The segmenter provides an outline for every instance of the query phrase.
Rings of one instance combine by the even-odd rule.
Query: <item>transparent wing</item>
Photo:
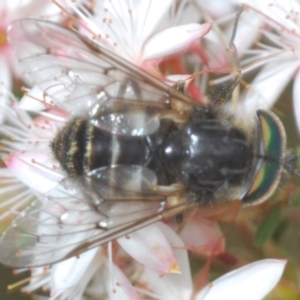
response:
[[[177,214],[195,205],[186,201],[183,193],[174,193],[173,198],[152,191],[159,187],[155,183],[155,176],[141,167],[129,166],[125,168],[96,170],[89,177],[90,190],[86,187],[82,189],[72,185],[68,187],[62,184],[45,196],[34,203],[19,215],[0,240],[0,262],[13,267],[24,267],[46,265],[77,255],[91,248],[119,237],[157,221]],[[173,107],[174,101],[194,105],[192,100],[183,94],[107,50],[86,40],[74,32],[47,21],[25,19],[14,22],[9,28],[9,37],[18,57],[26,72],[55,104],[61,107],[67,107],[72,113],[77,114],[84,110],[91,112],[90,120],[98,120],[92,116],[100,107],[107,109],[118,101],[118,111],[114,110],[114,117],[120,117],[120,113],[125,114],[125,121],[133,120],[133,125],[126,128],[131,133],[140,127],[140,115],[131,115],[120,108],[120,103],[130,106],[135,102],[135,107],[143,113],[144,118],[148,117],[143,106],[153,105],[157,108]],[[149,132],[158,126],[154,114],[149,118],[152,125],[144,128]],[[99,126],[113,128],[105,119]],[[137,180],[140,187],[133,189],[132,185],[136,187]],[[173,192],[170,187],[166,193]]]
[[[142,136],[148,135],[157,131],[160,125],[160,119],[162,110],[157,107],[157,105],[152,105],[148,102],[144,103],[139,102],[129,103],[133,101],[122,102],[118,100],[112,100],[103,103],[92,109],[89,115],[92,125],[108,132],[119,135]]]
[[[12,23],[8,30],[8,34],[10,42],[15,51],[17,56],[25,71],[42,90],[46,98],[49,97],[55,103],[76,113],[81,112],[83,108],[89,109],[90,107],[105,101],[116,99],[130,101],[140,101],[154,103],[165,106],[170,104],[170,98],[174,96],[177,100],[194,105],[193,100],[115,54],[72,31],[50,22],[32,19],[21,19]]]
[[[0,263],[17,268],[48,265],[79,254],[90,249],[139,229],[150,224],[177,214],[194,206],[194,203],[188,203],[184,197],[172,197],[172,202],[165,196],[157,196],[145,193],[145,186],[140,194],[137,189],[131,189],[128,185],[128,179],[125,189],[124,178],[120,188],[116,190],[113,183],[111,196],[105,182],[110,177],[114,183],[127,173],[133,171],[128,169],[120,170],[121,175],[107,174],[113,170],[98,171],[104,179],[97,183],[107,187],[104,193],[101,189],[102,194],[110,195],[109,199],[101,198],[97,190],[97,200],[93,199],[94,203],[87,204],[86,195],[71,183],[63,183],[45,196],[32,204],[25,211],[20,214],[0,239]],[[136,169],[131,177],[136,179],[138,173],[145,171]],[[140,196],[134,200],[129,200],[128,195]],[[145,174],[144,179],[153,179],[151,174]],[[147,190],[151,186],[153,182],[148,184]]]
[[[156,196],[158,187],[156,174],[151,170],[143,166],[127,165],[116,165],[108,167],[104,167],[91,171],[87,177],[88,184],[96,194],[96,198],[100,198],[108,200],[110,199],[115,200],[119,199],[124,200],[137,200],[150,198],[152,201]],[[162,199],[160,196],[158,199]]]

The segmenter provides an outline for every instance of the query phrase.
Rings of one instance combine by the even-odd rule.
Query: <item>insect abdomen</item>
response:
[[[73,118],[63,128],[59,130],[52,142],[51,146],[53,154],[67,174],[71,177],[83,175],[87,175],[90,171],[103,167],[115,165],[145,165],[149,155],[149,148],[145,138],[115,135],[92,125],[90,121],[82,118]]]
[[[84,173],[84,158],[86,151],[86,140],[87,122],[83,119],[78,118],[74,118],[69,121],[56,135],[51,144],[52,152],[62,167],[71,177],[81,175]]]

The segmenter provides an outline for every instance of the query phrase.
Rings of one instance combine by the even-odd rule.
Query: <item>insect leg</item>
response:
[[[245,8],[245,5],[241,5],[236,15],[233,27],[231,38],[229,44],[229,50],[231,62],[232,65],[234,70],[234,78],[228,82],[223,83],[215,92],[212,98],[213,103],[218,106],[221,105],[228,99],[235,88],[238,85],[242,78],[242,75],[240,70],[240,66],[238,52],[236,47],[234,41],[236,34],[239,20],[241,15]]]

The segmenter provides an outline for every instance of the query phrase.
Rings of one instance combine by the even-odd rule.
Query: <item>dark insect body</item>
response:
[[[70,120],[58,130],[50,145],[53,154],[66,176],[62,183],[35,202],[16,218],[0,240],[0,262],[13,267],[24,267],[46,265],[68,258],[161,220],[182,215],[186,210],[222,201],[239,200],[246,205],[265,201],[277,187],[285,164],[285,131],[278,117],[270,112],[259,110],[256,119],[248,129],[239,126],[235,118],[224,112],[221,105],[241,79],[239,73],[228,84],[221,96],[214,100],[214,104],[205,106],[181,92],[179,88],[171,87],[111,52],[72,31],[46,21],[27,19],[14,22],[9,31],[10,40],[25,71],[53,101],[56,107],[71,112]],[[235,30],[229,47],[236,51],[233,42]]]
[[[227,120],[218,120],[216,114],[206,108],[206,112],[194,112],[187,123],[179,124],[170,120],[161,121],[159,127],[154,133],[143,136],[133,136],[113,134],[94,125],[92,121],[102,118],[96,115],[93,119],[73,118],[58,132],[51,145],[54,155],[68,175],[72,177],[83,176],[90,173],[93,178],[96,170],[102,168],[110,168],[118,166],[139,166],[151,170],[157,178],[157,184],[167,186],[178,183],[183,185],[190,195],[200,203],[207,204],[222,200],[231,199],[232,195],[226,196],[228,191],[246,182],[254,176],[256,161],[253,154],[257,151],[242,130],[235,127]],[[239,198],[243,195],[235,195]]]

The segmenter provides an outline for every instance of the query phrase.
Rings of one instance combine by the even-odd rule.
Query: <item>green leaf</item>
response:
[[[276,208],[269,212],[269,213],[262,222],[259,227],[256,234],[255,240],[254,242],[257,247],[262,247],[268,240],[272,236],[278,225],[281,218],[281,210],[278,208]]]
[[[300,207],[300,192],[295,192],[290,198],[290,202],[292,206],[296,207]]]

